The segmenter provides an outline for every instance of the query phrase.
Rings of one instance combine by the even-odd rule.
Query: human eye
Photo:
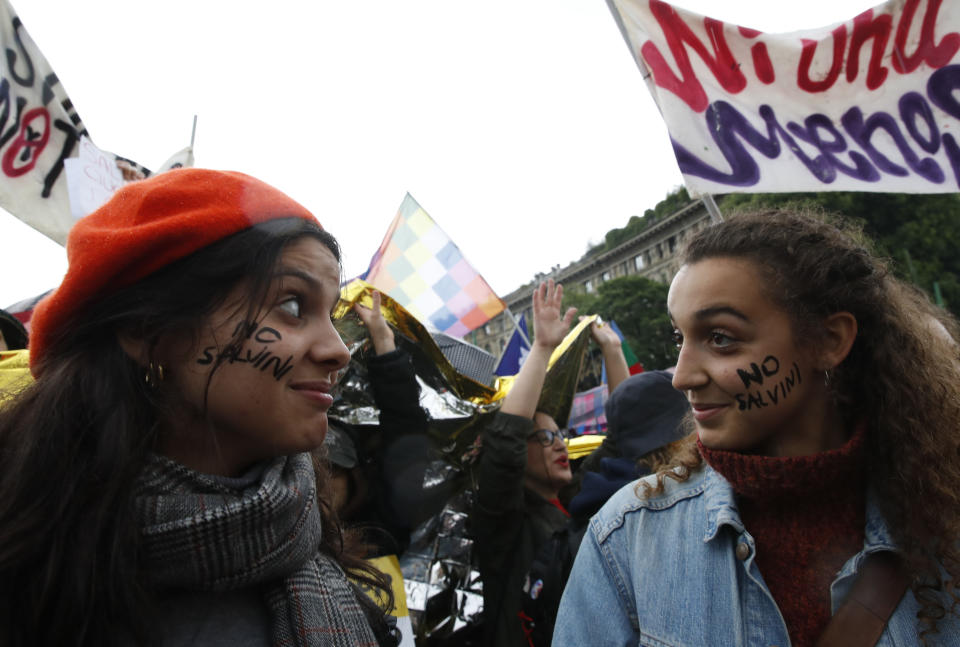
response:
[[[722,350],[729,349],[736,341],[734,338],[722,331],[714,330],[708,334],[708,342],[715,348]]]
[[[672,340],[675,346],[678,350],[682,347],[684,339],[682,333],[677,329],[673,329],[671,336]]]
[[[531,433],[528,437],[530,439],[535,439],[540,444],[546,446],[552,444],[552,433],[550,430],[542,429],[538,429]]]
[[[301,318],[302,306],[301,297],[294,295],[286,298],[278,304],[279,309],[297,319]]]

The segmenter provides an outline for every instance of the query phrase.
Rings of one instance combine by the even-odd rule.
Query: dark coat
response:
[[[533,420],[499,412],[484,430],[482,451],[477,470],[477,500],[471,515],[471,530],[479,560],[484,596],[484,644],[493,647],[527,647],[520,619],[522,590],[525,577],[536,554],[558,529],[563,528],[568,518],[558,507],[523,486],[526,463],[526,438],[533,430]]]

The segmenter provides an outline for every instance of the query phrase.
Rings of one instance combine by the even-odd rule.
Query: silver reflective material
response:
[[[408,516],[421,520],[411,534],[409,548],[399,557],[409,609],[417,640],[447,638],[450,644],[462,644],[462,636],[479,629],[482,606],[482,587],[467,526],[473,495],[472,466],[477,462],[482,444],[480,432],[497,410],[513,379],[499,379],[493,388],[458,373],[423,326],[386,295],[382,295],[382,312],[396,333],[397,346],[410,354],[420,388],[420,406],[428,413],[426,456],[410,457],[423,464],[422,482],[400,484],[417,510]],[[356,281],[347,286],[334,316],[339,331],[352,355],[334,393],[336,400],[328,415],[332,425],[350,429],[355,438],[377,444],[379,411],[374,402],[366,364],[373,351],[364,329],[350,309],[358,301],[370,307],[370,286]],[[584,353],[589,340],[589,319],[576,327],[554,354],[539,407],[551,413],[562,426],[568,417]]]

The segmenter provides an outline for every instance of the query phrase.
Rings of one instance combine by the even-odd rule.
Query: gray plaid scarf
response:
[[[138,483],[136,501],[144,561],[151,583],[161,588],[214,591],[232,590],[261,584],[271,616],[274,646],[375,646],[377,642],[351,585],[337,562],[319,552],[321,521],[316,501],[314,473],[308,454],[277,458],[267,465],[259,481],[245,488],[235,488],[209,475],[200,474],[161,456],[152,456]]]

